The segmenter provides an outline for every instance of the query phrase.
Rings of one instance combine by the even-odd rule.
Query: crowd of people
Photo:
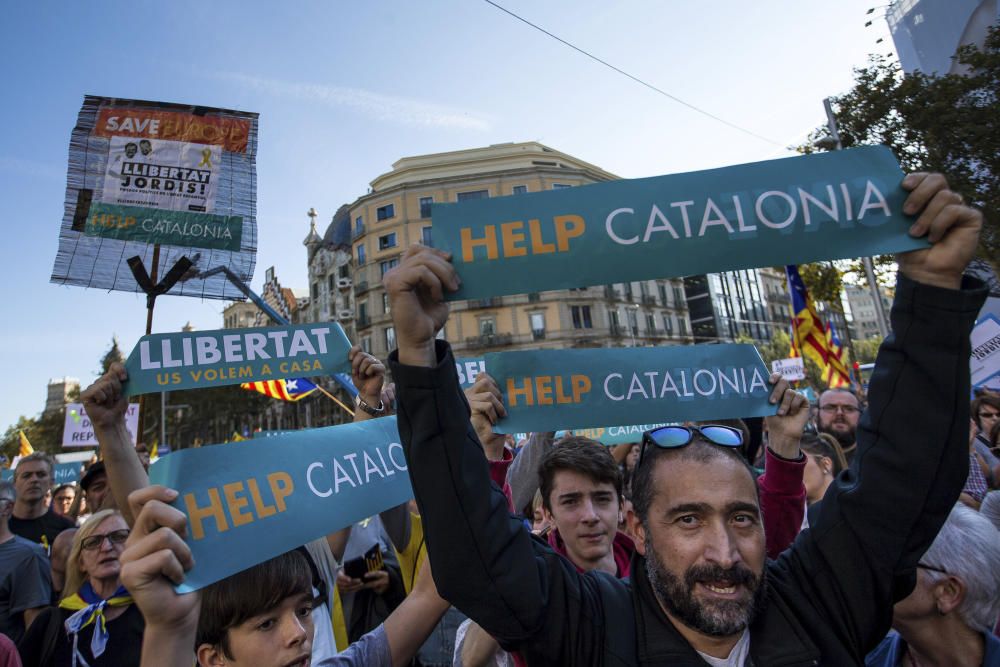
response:
[[[195,564],[187,543],[188,519],[174,504],[180,490],[153,486],[124,426],[123,366],[116,365],[81,395],[101,446],[101,457],[76,484],[53,487],[53,460],[41,453],[20,459],[11,482],[0,482],[0,667],[209,666],[403,665],[485,667],[514,665],[907,666],[1000,666],[1000,396],[985,391],[969,401],[969,332],[986,294],[982,285],[961,275],[975,248],[981,219],[938,175],[913,174],[903,182],[917,221],[910,233],[928,238],[931,247],[901,255],[891,334],[882,345],[867,395],[846,388],[823,391],[814,406],[777,374],[769,379],[775,415],[760,419],[729,418],[664,426],[644,433],[641,441],[612,447],[566,432],[531,433],[521,442],[495,431],[507,412],[499,384],[485,372],[463,391],[448,344],[436,338],[449,313],[443,295],[460,283],[445,253],[415,245],[385,278],[399,347],[384,362],[355,346],[348,355],[358,395],[357,421],[396,414],[416,499],[352,524],[191,594],[174,591]]]

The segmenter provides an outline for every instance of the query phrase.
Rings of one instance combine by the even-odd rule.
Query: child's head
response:
[[[239,666],[248,665],[265,667],[294,664],[301,659],[304,666],[310,654],[313,635],[311,615],[313,603],[311,570],[304,557],[293,550],[216,583],[203,591],[196,643],[199,664],[203,667]]]

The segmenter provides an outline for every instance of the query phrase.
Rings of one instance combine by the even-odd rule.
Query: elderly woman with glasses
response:
[[[75,534],[67,564],[64,595],[57,608],[49,608],[40,614],[18,646],[25,667],[95,667],[139,664],[144,623],[142,616],[120,581],[121,564],[119,560],[129,533],[128,525],[117,510],[103,510],[92,515]]]

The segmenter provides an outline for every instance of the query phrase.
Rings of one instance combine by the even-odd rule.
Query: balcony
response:
[[[624,334],[624,328],[620,324],[612,323],[610,325],[610,334],[612,337],[621,338]]]
[[[470,300],[467,305],[471,309],[475,309],[494,308],[502,305],[502,297],[489,297],[489,298]]]
[[[544,340],[546,335],[545,329],[532,329],[532,340],[535,341]]]
[[[619,297],[615,289],[611,285],[604,286],[603,292],[605,299],[613,301],[618,299]]]
[[[356,239],[365,234],[365,227],[363,224],[359,225],[355,224],[352,231],[352,241]]]
[[[370,317],[366,314],[361,314],[357,317],[356,324],[357,328],[360,329],[366,328],[370,326],[371,322]]]
[[[655,296],[651,295],[645,295],[645,294],[641,296],[641,302],[643,305],[652,306],[656,305],[656,300]]]
[[[355,295],[360,295],[368,291],[369,288],[367,280],[361,280],[356,283],[354,287]]]
[[[493,334],[483,334],[478,336],[468,337],[465,338],[465,344],[470,349],[489,348],[507,346],[511,344],[513,340],[513,335],[508,333],[495,333]]]
[[[527,294],[528,303],[536,303],[540,302],[540,294],[537,292],[532,292]]]

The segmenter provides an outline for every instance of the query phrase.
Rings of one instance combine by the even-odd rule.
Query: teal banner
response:
[[[81,472],[83,467],[83,463],[55,463],[54,470],[53,486],[77,482],[81,477]],[[7,481],[13,481],[14,473],[14,469],[4,469],[0,471],[0,480]]]
[[[485,361],[483,357],[478,357],[474,358],[456,358],[456,368],[458,375],[460,384],[463,389],[467,388],[473,385],[478,374],[486,371]]]
[[[173,505],[188,516],[188,544],[197,563],[177,590],[182,593],[196,590],[305,543],[411,499],[412,492],[395,416],[336,426],[286,433],[275,437],[178,451],[155,462],[150,469],[150,482],[176,489],[180,495]]]
[[[773,415],[776,408],[767,401],[771,388],[767,381],[770,374],[753,345],[728,344],[637,348],[519,351],[485,354],[486,365],[503,393],[507,416],[497,424],[497,431],[507,433],[569,429],[593,428],[595,424],[640,424]]]
[[[146,243],[224,250],[239,252],[241,248],[243,221],[242,216],[228,216],[196,212],[163,210],[152,208],[98,203],[91,204],[84,231],[85,235]]]
[[[351,345],[338,323],[323,322],[314,324],[145,335],[130,354],[125,365],[129,378],[125,386],[126,395],[209,387],[260,381],[328,375],[337,372],[351,373],[347,355]]]
[[[657,423],[634,425],[611,426],[581,429],[574,429],[566,433],[569,435],[586,437],[609,446],[641,441],[643,433],[664,426],[675,424],[678,422],[670,422],[668,423]]]
[[[463,284],[448,299],[466,299],[769,266],[775,266],[905,251],[926,247],[926,242],[907,235],[913,219],[901,212],[907,193],[900,186],[902,174],[897,160],[886,146],[872,146],[668,176],[608,182],[558,190],[432,206],[433,232],[436,247],[449,251]]]

